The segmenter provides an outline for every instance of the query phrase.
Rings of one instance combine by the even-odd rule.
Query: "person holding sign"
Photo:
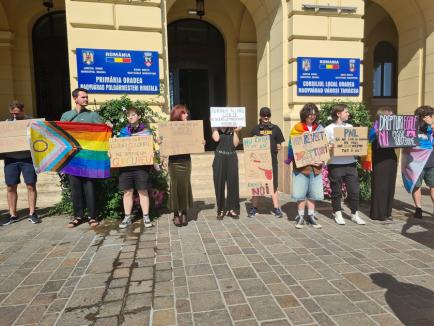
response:
[[[188,225],[187,214],[187,210],[193,206],[193,202],[191,182],[191,158],[190,154],[181,154],[177,155],[173,155],[169,156],[169,164],[168,166],[170,178],[170,204],[174,214],[173,223],[179,227]],[[185,105],[177,104],[173,108],[170,115],[170,121],[187,121],[189,113]]]
[[[10,153],[6,154],[4,161],[4,170],[5,182],[7,186],[7,198],[9,210],[9,219],[2,225],[6,225],[14,223],[18,221],[17,212],[17,201],[18,197],[17,188],[20,181],[20,175],[22,174],[26,185],[29,209],[29,221],[34,224],[40,223],[42,221],[35,212],[36,206],[37,192],[36,188],[37,176],[35,172],[31,155],[28,151],[22,152]],[[12,123],[17,120],[26,120],[32,118],[25,114],[24,108],[24,104],[18,101],[12,101],[9,108],[10,117],[5,121],[9,121]]]
[[[397,157],[394,148],[380,148],[378,140],[378,121],[376,121],[373,128],[369,132],[369,141],[371,142],[372,150],[371,194],[370,209],[370,218],[374,220],[382,220],[391,219],[393,199],[394,199],[396,179],[397,169]],[[388,107],[382,107],[377,112],[377,117],[386,115],[389,116],[393,115],[392,109]]]
[[[288,159],[284,162],[289,164],[293,161],[292,184],[292,196],[297,202],[298,214],[296,218],[296,228],[301,229],[305,223],[311,224],[315,228],[319,228],[323,227],[317,221],[315,214],[315,200],[323,200],[324,196],[323,192],[322,171],[323,162],[318,160],[316,163],[305,166],[296,166],[294,159],[294,154],[291,143],[291,137],[313,132],[318,129],[317,118],[319,111],[316,105],[312,103],[305,104],[300,112],[300,122],[293,127],[290,133],[290,139],[288,147]],[[306,205],[308,212],[307,218],[305,214]]]
[[[348,193],[349,206],[351,210],[351,220],[360,225],[366,224],[364,220],[359,216],[359,185],[358,174],[356,166],[356,160],[354,156],[350,155],[351,156],[345,156],[333,157],[329,160],[328,165],[329,174],[328,175],[330,181],[332,205],[334,218],[337,224],[341,225],[345,225],[345,221],[342,215],[341,199],[342,195],[341,190],[343,181],[345,185]],[[335,128],[353,127],[348,123],[349,115],[348,107],[343,104],[338,104],[333,107],[331,114],[333,122],[325,128],[331,149],[334,147],[334,132]]]
[[[250,136],[264,136],[268,135],[270,138],[270,146],[272,161],[273,186],[272,199],[274,208],[272,214],[279,218],[283,217],[282,216],[282,212],[279,206],[278,191],[278,161],[277,156],[278,152],[281,148],[281,143],[285,141],[284,137],[281,130],[278,126],[271,123],[271,112],[270,108],[266,107],[261,107],[259,114],[259,124],[252,129]],[[253,195],[252,200],[252,207],[248,213],[248,217],[254,217],[257,213],[257,207],[258,197]]]
[[[213,128],[212,139],[219,144],[218,145],[215,151],[215,155],[212,167],[213,167],[213,175],[217,207],[217,220],[223,220],[226,210],[226,215],[235,219],[239,218],[238,212],[240,208],[239,199],[239,186],[238,163],[238,158],[235,149],[239,142],[239,138],[238,133],[241,128]],[[225,190],[227,184],[227,195],[225,200]]]
[[[120,168],[119,181],[118,187],[123,193],[123,203],[125,216],[119,226],[121,228],[125,228],[132,224],[134,216],[132,215],[134,190],[138,191],[141,209],[143,214],[143,222],[145,229],[153,226],[150,220],[149,213],[149,199],[148,190],[150,187],[149,178],[150,165],[143,165],[141,166],[132,166]],[[119,137],[125,137],[151,135],[153,134],[146,124],[140,122],[141,117],[136,107],[131,107],[126,110],[128,125],[120,131]]]
[[[81,177],[72,175],[68,175],[71,188],[71,197],[73,206],[74,218],[67,226],[73,228],[83,223],[84,215],[84,205],[86,205],[89,218],[88,222],[91,227],[94,227],[100,225],[96,218],[96,207],[95,180],[91,178]],[[88,104],[88,91],[83,88],[78,88],[72,91],[72,96],[75,104],[75,108],[63,113],[60,120],[62,121],[77,122],[94,123],[96,124],[103,123],[102,119],[97,112],[90,111],[86,107]]]
[[[410,148],[404,148],[402,151],[402,160],[401,165],[403,181],[405,189],[410,193],[411,193],[416,207],[414,217],[421,219],[422,217],[421,198],[421,190],[422,182],[425,181],[425,183],[430,189],[430,195],[433,202],[434,202],[434,162],[433,139],[433,132],[432,128],[433,120],[434,108],[427,106],[422,106],[415,109],[415,114],[418,118],[419,122],[418,138],[419,146]]]

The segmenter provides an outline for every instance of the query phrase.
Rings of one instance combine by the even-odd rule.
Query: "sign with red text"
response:
[[[305,166],[314,164],[318,162],[327,162],[330,158],[330,154],[328,146],[328,142],[327,137],[324,130],[320,131],[310,132],[295,136],[291,136],[291,143],[293,150],[294,154],[294,158],[297,168],[300,168]]]
[[[271,195],[273,192],[273,178],[272,161],[270,147],[270,140],[269,136],[261,136],[259,137],[249,137],[243,139],[245,167],[245,176],[249,193],[253,196],[258,196]]]
[[[419,127],[417,116],[411,115],[380,115],[378,119],[378,143],[381,148],[412,147],[418,146],[419,144],[417,132]]]

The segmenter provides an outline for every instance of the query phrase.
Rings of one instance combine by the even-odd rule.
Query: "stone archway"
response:
[[[380,6],[389,14],[395,24],[398,35],[398,111],[400,113],[408,113],[413,111],[417,106],[434,101],[434,80],[431,78],[426,78],[430,69],[427,65],[427,56],[432,55],[426,51],[434,52],[431,48],[427,49],[427,40],[433,37],[434,24],[428,22],[426,14],[433,11],[432,6],[432,2],[423,0],[398,0],[394,1],[380,0],[370,0]]]

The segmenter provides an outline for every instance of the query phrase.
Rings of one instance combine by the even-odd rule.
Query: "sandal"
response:
[[[180,216],[178,215],[174,215],[173,222],[175,226],[180,227],[182,226],[181,219],[180,221]]]
[[[188,222],[187,217],[185,213],[184,212],[181,216],[181,222],[182,226],[187,226],[188,224]]]
[[[239,219],[239,215],[233,210],[231,210],[227,212],[227,216],[232,218],[235,219]]]
[[[95,227],[99,225],[99,222],[95,219],[90,219],[88,222],[89,226],[91,227]]]
[[[83,223],[83,219],[81,218],[75,218],[74,220],[70,221],[67,225],[68,228],[74,228],[78,226]]]

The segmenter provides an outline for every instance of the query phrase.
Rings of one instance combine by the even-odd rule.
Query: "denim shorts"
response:
[[[308,176],[302,173],[295,170],[292,174],[292,195],[293,199],[297,201],[301,201],[306,199],[315,200],[323,200],[324,198],[322,174],[315,175],[312,171]]]
[[[417,181],[416,180],[415,188],[418,188],[422,186],[422,182],[425,181],[426,186],[430,188],[433,188],[434,186],[434,167],[430,167],[432,168],[424,168],[421,173]]]
[[[4,172],[6,185],[11,186],[20,184],[20,176],[22,173],[24,180],[25,184],[36,184],[37,180],[37,177],[31,158],[27,159],[11,159],[7,158],[9,159],[5,159]]]

